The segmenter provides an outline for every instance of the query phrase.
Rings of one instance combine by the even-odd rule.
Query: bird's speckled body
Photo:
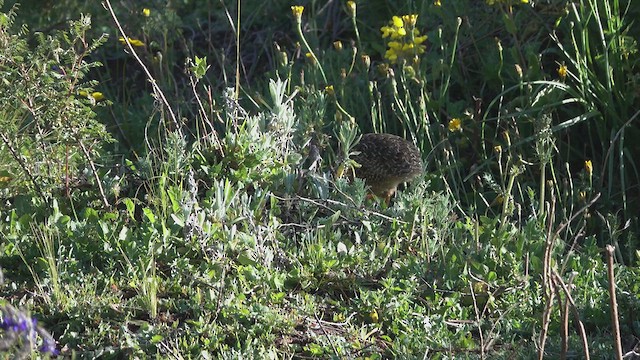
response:
[[[410,180],[423,173],[423,165],[419,149],[412,143],[399,136],[388,134],[379,134],[371,133],[363,135],[360,141],[352,150],[360,152],[352,158],[361,165],[356,171],[356,176],[365,180],[366,184],[371,187],[372,192],[376,195],[384,198],[388,201],[395,192],[399,184]]]

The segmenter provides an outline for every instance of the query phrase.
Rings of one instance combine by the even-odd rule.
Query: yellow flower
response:
[[[567,66],[563,64],[562,66],[561,64],[557,70],[557,72],[561,79],[565,79],[567,75],[568,71]]]
[[[330,85],[325,87],[325,91],[328,95],[333,96],[335,93],[333,85]]]
[[[301,18],[304,10],[304,6],[291,6],[292,13],[297,23],[301,23]]]
[[[142,47],[146,45],[141,41],[136,39],[130,38],[128,38],[128,39],[132,46],[137,47]],[[119,37],[119,41],[124,45],[126,45],[126,41],[123,37]]]
[[[348,13],[352,16],[355,16],[356,14],[356,3],[353,1],[347,1],[347,9]]]
[[[580,201],[583,202],[586,200],[587,195],[585,191],[580,191],[578,195]]]
[[[393,64],[397,63],[401,59],[409,59],[413,61],[417,61],[417,55],[424,53],[426,48],[423,44],[427,39],[426,35],[421,36],[419,30],[415,28],[418,18],[418,14],[408,14],[401,16],[393,16],[387,26],[381,27],[382,37],[389,38],[387,45],[388,49],[385,54],[385,58]]]
[[[401,17],[395,16],[393,16],[391,22],[395,27],[400,28],[404,26],[404,24]]]
[[[336,50],[341,51],[343,49],[343,45],[341,41],[338,40],[338,41],[333,42],[333,45]]]
[[[373,309],[370,313],[369,315],[371,320],[373,323],[377,323],[379,321],[379,317],[378,313],[376,309]]]
[[[593,168],[592,161],[590,160],[586,160],[584,163],[585,169],[589,177],[591,177],[593,173]]]
[[[101,101],[105,99],[105,96],[100,92],[94,92],[90,95],[98,102]]]
[[[498,154],[502,152],[502,148],[501,145],[497,145],[495,146],[494,147],[494,152]]]
[[[417,14],[408,14],[410,15],[405,15],[402,17],[404,24],[408,26],[413,28],[416,25],[418,16]]]
[[[449,121],[448,128],[450,132],[454,132],[457,131],[461,132],[462,130],[462,121],[458,118],[454,118]]]
[[[149,17],[151,12],[149,8],[144,8],[142,11],[142,15],[146,17]]]
[[[84,90],[78,91],[78,95],[84,98],[91,100],[92,98],[95,102],[99,102],[105,100],[105,96],[100,92],[95,92],[89,93]]]
[[[305,52],[305,57],[313,64],[317,63],[315,62],[315,58],[313,54],[311,52],[307,52],[306,54]]]
[[[435,0],[434,2],[434,6],[436,6],[440,7],[441,5],[441,1],[439,0]]]
[[[414,39],[414,44],[420,45],[421,44],[427,40],[427,35],[422,35],[424,36],[416,36]]]

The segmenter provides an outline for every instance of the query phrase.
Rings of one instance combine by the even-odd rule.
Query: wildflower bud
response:
[[[346,79],[347,75],[346,70],[345,68],[341,68],[340,72],[340,76],[342,80]]]
[[[585,191],[580,191],[578,196],[581,203],[582,202],[586,202],[586,197],[587,195]]]
[[[337,41],[333,42],[333,45],[336,50],[341,51],[343,50],[343,45],[341,41]]]
[[[306,58],[313,64],[315,64],[315,59],[312,53],[311,52],[307,52],[305,55]]]
[[[325,91],[329,96],[333,96],[335,95],[335,91],[333,85],[330,85],[325,87]]]
[[[417,22],[418,15],[416,14],[411,14],[407,15],[403,15],[402,19],[405,25],[409,26],[411,28],[415,27],[415,26]]]
[[[557,70],[557,72],[560,78],[564,80],[566,78],[568,71],[567,66],[563,64],[562,66],[561,64]]]
[[[347,1],[347,12],[348,12],[350,16],[355,17],[356,15],[356,5],[355,1]]]
[[[368,71],[370,67],[371,63],[371,60],[369,56],[365,54],[364,53],[361,57],[362,62],[367,70]]]
[[[416,76],[416,72],[413,66],[409,65],[407,65],[402,69],[404,74],[405,78],[412,79],[414,79]]]
[[[441,7],[441,0],[435,0],[434,2],[434,6],[439,7]]]
[[[593,168],[592,161],[590,160],[586,160],[584,163],[585,169],[589,177],[592,177],[593,172]]]
[[[498,154],[500,154],[502,151],[502,147],[500,145],[496,145],[495,147],[494,145],[494,152]]]
[[[389,65],[385,63],[380,63],[382,64],[377,65],[376,69],[380,76],[384,76],[387,77],[388,75]]]
[[[281,51],[277,52],[279,62],[281,66],[285,66],[288,65],[288,54],[284,51]]]
[[[373,309],[370,313],[369,316],[372,323],[376,323],[379,322],[379,316],[377,311],[375,310],[377,309]]]
[[[340,164],[337,169],[336,172],[335,177],[338,179],[343,177],[345,170],[345,166],[344,164]]]
[[[292,13],[295,20],[297,24],[301,24],[302,20],[302,15],[304,10],[304,6],[291,6]]]
[[[508,131],[504,131],[502,134],[505,141],[506,141],[507,145],[507,146],[511,146],[511,142],[509,133]]]
[[[523,77],[523,72],[522,67],[518,64],[514,64],[515,70],[519,78],[522,79]]]
[[[150,12],[151,12],[149,8],[145,8],[142,10],[142,14],[144,17],[148,17],[150,16]]]
[[[162,63],[163,57],[162,52],[158,51],[154,54],[152,61],[153,60],[154,63]]]

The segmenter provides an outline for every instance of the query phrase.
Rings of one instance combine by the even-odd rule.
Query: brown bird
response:
[[[406,182],[423,173],[423,165],[419,149],[412,143],[397,135],[369,133],[363,135],[359,142],[354,146],[353,150],[358,153],[351,157],[361,166],[355,169],[355,175],[364,180],[374,194],[385,199],[388,203],[400,183]]]

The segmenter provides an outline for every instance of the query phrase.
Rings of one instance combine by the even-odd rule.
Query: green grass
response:
[[[381,1],[357,2],[355,13],[346,2],[307,2],[298,23],[288,4],[276,1],[209,4],[193,0],[157,5],[147,13],[136,3],[126,4],[84,5],[69,0],[44,4],[40,17],[26,10],[35,5],[26,0],[20,10],[0,2],[0,358],[51,358],[51,342],[64,358],[409,358],[460,359],[616,358],[615,339],[620,341],[622,354],[635,348],[639,331],[638,173],[635,163],[639,148],[634,144],[638,97],[638,4],[628,1],[505,1],[412,2],[396,7]],[[422,151],[426,173],[400,190],[390,203],[368,197],[364,181],[353,178],[352,149],[362,132],[393,132],[414,141]],[[395,63],[386,57],[392,39],[381,37],[393,16],[418,13],[416,31],[401,41],[418,46],[415,37],[427,34],[424,51],[404,49]],[[143,46],[118,42],[123,32]],[[616,300],[618,327],[611,316],[613,294]]]

